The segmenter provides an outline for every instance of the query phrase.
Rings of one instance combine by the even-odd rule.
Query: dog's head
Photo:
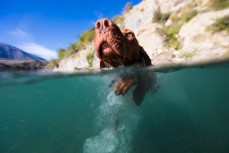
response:
[[[101,61],[100,65],[103,64],[114,67],[117,67],[123,65],[132,65],[138,63],[140,56],[141,49],[143,49],[139,44],[136,38],[134,32],[128,29],[124,29],[120,30],[118,26],[110,20],[106,18],[105,18],[98,20],[95,25],[95,35],[94,44],[97,57],[101,60]]]

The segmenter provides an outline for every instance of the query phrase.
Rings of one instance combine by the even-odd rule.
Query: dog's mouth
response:
[[[115,53],[114,52],[114,51],[111,47],[107,42],[103,42],[100,47],[100,52],[102,56],[108,56]]]
[[[121,56],[119,52],[118,50],[117,52],[117,49],[112,47],[108,42],[104,41],[102,42],[101,43],[99,49],[99,57],[102,58],[120,58]]]

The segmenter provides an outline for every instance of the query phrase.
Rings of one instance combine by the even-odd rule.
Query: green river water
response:
[[[116,96],[110,84],[113,79],[118,78],[118,74],[124,69],[98,72],[91,72],[75,74],[43,73],[45,72],[35,73],[22,72],[20,73],[0,73],[0,153],[229,153],[229,64],[221,64],[217,65],[204,67],[196,67],[177,70],[169,70],[156,72],[159,89],[155,94],[151,91],[146,94],[144,101],[140,106],[136,106],[131,99],[131,90],[124,96]],[[118,127],[114,131],[114,118],[118,116]],[[149,69],[140,71],[152,71]]]

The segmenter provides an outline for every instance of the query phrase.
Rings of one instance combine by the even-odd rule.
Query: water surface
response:
[[[158,80],[159,89],[155,94],[151,91],[146,94],[144,101],[139,108],[134,104],[131,98],[131,90],[126,96],[115,96],[113,89],[110,85],[111,81],[124,71],[130,71],[124,69],[95,72],[87,72],[72,74],[48,73],[30,73],[26,72],[16,73],[1,73],[0,86],[0,152],[3,153],[170,153],[229,153],[229,64],[221,64],[203,68],[195,67],[178,70],[160,71],[156,72]],[[118,126],[114,130],[114,122],[118,117]],[[137,71],[152,71],[147,69]]]

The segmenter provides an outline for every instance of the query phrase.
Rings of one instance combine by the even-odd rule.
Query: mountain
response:
[[[15,47],[7,44],[1,43],[0,44],[0,59],[11,60],[45,60],[35,55],[33,55],[21,50],[21,49]]]
[[[219,60],[224,60],[229,58],[229,5],[228,0],[151,0],[142,0],[140,3],[134,6],[129,10],[124,12],[121,16],[114,17],[113,19],[120,28],[126,28],[130,29],[134,32],[139,43],[145,50],[151,59],[152,64],[159,66],[175,64],[191,64],[191,65],[207,61],[213,62]],[[90,54],[94,53],[93,42],[84,41],[88,43],[79,50],[73,51],[67,56],[58,60],[58,67],[54,68],[55,71],[74,71],[81,68],[99,68],[99,60],[94,54],[92,61],[87,58]],[[65,53],[69,53],[68,48]],[[83,44],[81,42],[77,44]],[[84,34],[89,34],[85,32]]]
[[[47,61],[35,55],[30,54],[23,51],[13,46],[2,43],[0,43],[0,71],[5,71],[14,70],[12,71],[21,70],[39,70],[45,68],[47,64]]]

